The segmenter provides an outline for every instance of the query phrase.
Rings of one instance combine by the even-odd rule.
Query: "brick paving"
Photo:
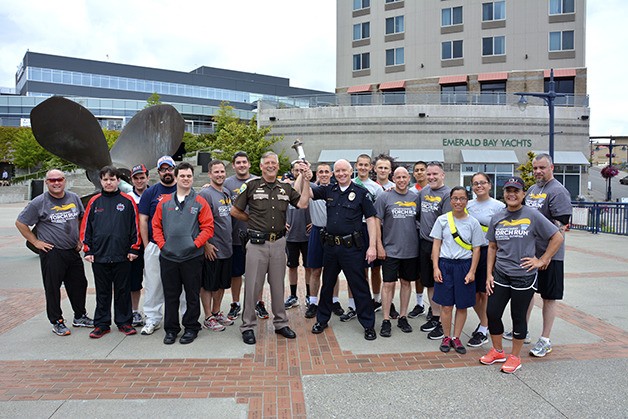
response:
[[[290,311],[291,326],[298,334],[297,340],[288,340],[275,335],[271,321],[260,321],[257,335],[258,341],[253,355],[230,359],[208,359],[74,360],[0,361],[0,401],[52,400],[141,399],[235,398],[236,402],[248,404],[249,418],[306,418],[304,393],[301,378],[305,375],[384,372],[469,367],[478,367],[478,351],[471,351],[465,355],[453,353],[444,354],[439,351],[374,354],[354,354],[350,351],[342,350],[333,332],[333,326],[320,335],[312,335],[309,330],[313,321],[303,318],[304,305]],[[628,357],[628,333],[621,329],[563,303],[558,303],[558,317],[601,338],[598,343],[558,345],[548,358],[526,358],[526,362],[537,362]],[[45,310],[43,293],[41,289],[0,290],[0,336]],[[603,272],[606,277],[625,277],[626,272]],[[568,279],[588,278],[592,275],[569,273]],[[568,251],[592,254],[588,249],[568,247]],[[619,260],[625,263],[628,259],[609,255],[608,262]],[[602,253],[595,255],[601,258],[607,257]]]

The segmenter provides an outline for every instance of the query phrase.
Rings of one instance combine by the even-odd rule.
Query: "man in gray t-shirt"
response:
[[[66,180],[63,171],[54,169],[47,172],[45,181],[48,190],[31,201],[19,215],[15,224],[21,235],[39,251],[46,302],[47,317],[53,326],[53,333],[62,336],[71,334],[64,321],[60,301],[61,297],[60,286],[64,285],[74,312],[73,326],[93,327],[93,321],[87,317],[85,306],[87,284],[83,262],[79,253],[79,223],[84,214],[84,207],[76,194],[65,190]],[[35,226],[37,230],[31,230],[29,226]]]

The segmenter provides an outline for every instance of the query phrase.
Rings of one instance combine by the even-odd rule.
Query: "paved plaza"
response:
[[[491,347],[469,348],[466,355],[439,352],[440,341],[429,341],[419,328],[426,318],[409,319],[415,331],[406,335],[393,326],[393,337],[365,341],[359,322],[340,323],[335,316],[326,332],[316,336],[309,332],[314,319],[305,319],[304,286],[298,286],[301,305],[288,311],[291,326],[299,336],[293,341],[274,334],[272,320],[260,320],[255,347],[243,344],[238,327],[240,320],[223,332],[203,331],[191,345],[163,345],[163,328],[150,336],[125,336],[115,330],[98,340],[88,338],[89,330],[73,328],[71,337],[54,336],[46,317],[38,257],[27,249],[13,222],[26,203],[0,204],[0,417],[56,418],[165,417],[268,418],[323,418],[500,417],[628,417],[628,350],[628,237],[573,231],[567,232],[566,290],[552,334],[553,352],[544,358],[531,358],[524,346],[523,368],[513,375],[501,374],[499,365],[483,366],[477,360]],[[530,326],[533,343],[541,331],[541,301],[537,299]],[[86,266],[89,283],[87,303],[90,317],[95,306],[94,284],[90,266]],[[462,339],[465,344],[478,321],[471,309]],[[73,315],[66,297],[62,304],[67,320]],[[342,280],[341,301],[346,308],[346,282]],[[222,309],[227,310],[230,296],[227,292]],[[381,323],[381,312],[377,314],[377,332]]]

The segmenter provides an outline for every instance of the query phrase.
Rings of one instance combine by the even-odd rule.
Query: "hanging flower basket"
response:
[[[603,178],[607,179],[612,178],[618,175],[619,174],[619,170],[614,166],[607,165],[601,170],[601,174]]]

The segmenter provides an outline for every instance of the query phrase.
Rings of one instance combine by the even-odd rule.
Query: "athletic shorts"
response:
[[[494,268],[493,276],[494,282],[494,286],[508,287],[514,290],[526,290],[531,288],[537,291],[537,273],[529,275],[521,276],[510,276],[505,274],[501,272]]]
[[[321,239],[321,233],[322,227],[313,226],[310,232],[307,255],[307,263],[304,264],[306,268],[318,269],[323,267],[323,245]]]
[[[408,281],[416,281],[418,278],[418,258],[401,259],[397,258],[388,257],[383,261],[382,268],[382,278],[383,282],[396,282],[398,278]]]
[[[222,289],[229,289],[231,286],[232,258],[223,259],[219,259],[212,261],[205,258],[203,265],[203,276],[202,287],[207,291],[213,292]]]
[[[245,256],[242,245],[233,245],[232,247],[233,253],[231,259],[231,267],[232,265],[231,277],[240,277],[244,275],[245,271]]]
[[[443,279],[442,283],[434,282],[434,290],[433,301],[443,306],[455,306],[459,309],[463,309],[473,307],[476,301],[476,290],[474,281],[467,284],[464,283],[465,278],[471,266],[471,259],[453,259],[439,258],[439,267]]]
[[[143,249],[135,260],[131,262],[131,268],[129,274],[129,280],[130,292],[138,291],[142,290],[143,275],[144,267],[144,262]]]
[[[538,270],[538,291],[543,299],[550,300],[562,300],[564,291],[564,261],[552,260],[546,270]]]
[[[429,288],[434,287],[433,269],[433,265],[431,257],[433,242],[426,240],[420,240],[419,253],[420,279],[422,285]]]
[[[287,264],[288,268],[295,268],[299,266],[299,261],[300,255],[303,259],[303,266],[307,266],[308,242],[286,242]]]
[[[487,254],[488,246],[481,246],[480,249],[480,256],[478,265],[476,269],[475,278],[476,292],[486,293],[487,264]]]

